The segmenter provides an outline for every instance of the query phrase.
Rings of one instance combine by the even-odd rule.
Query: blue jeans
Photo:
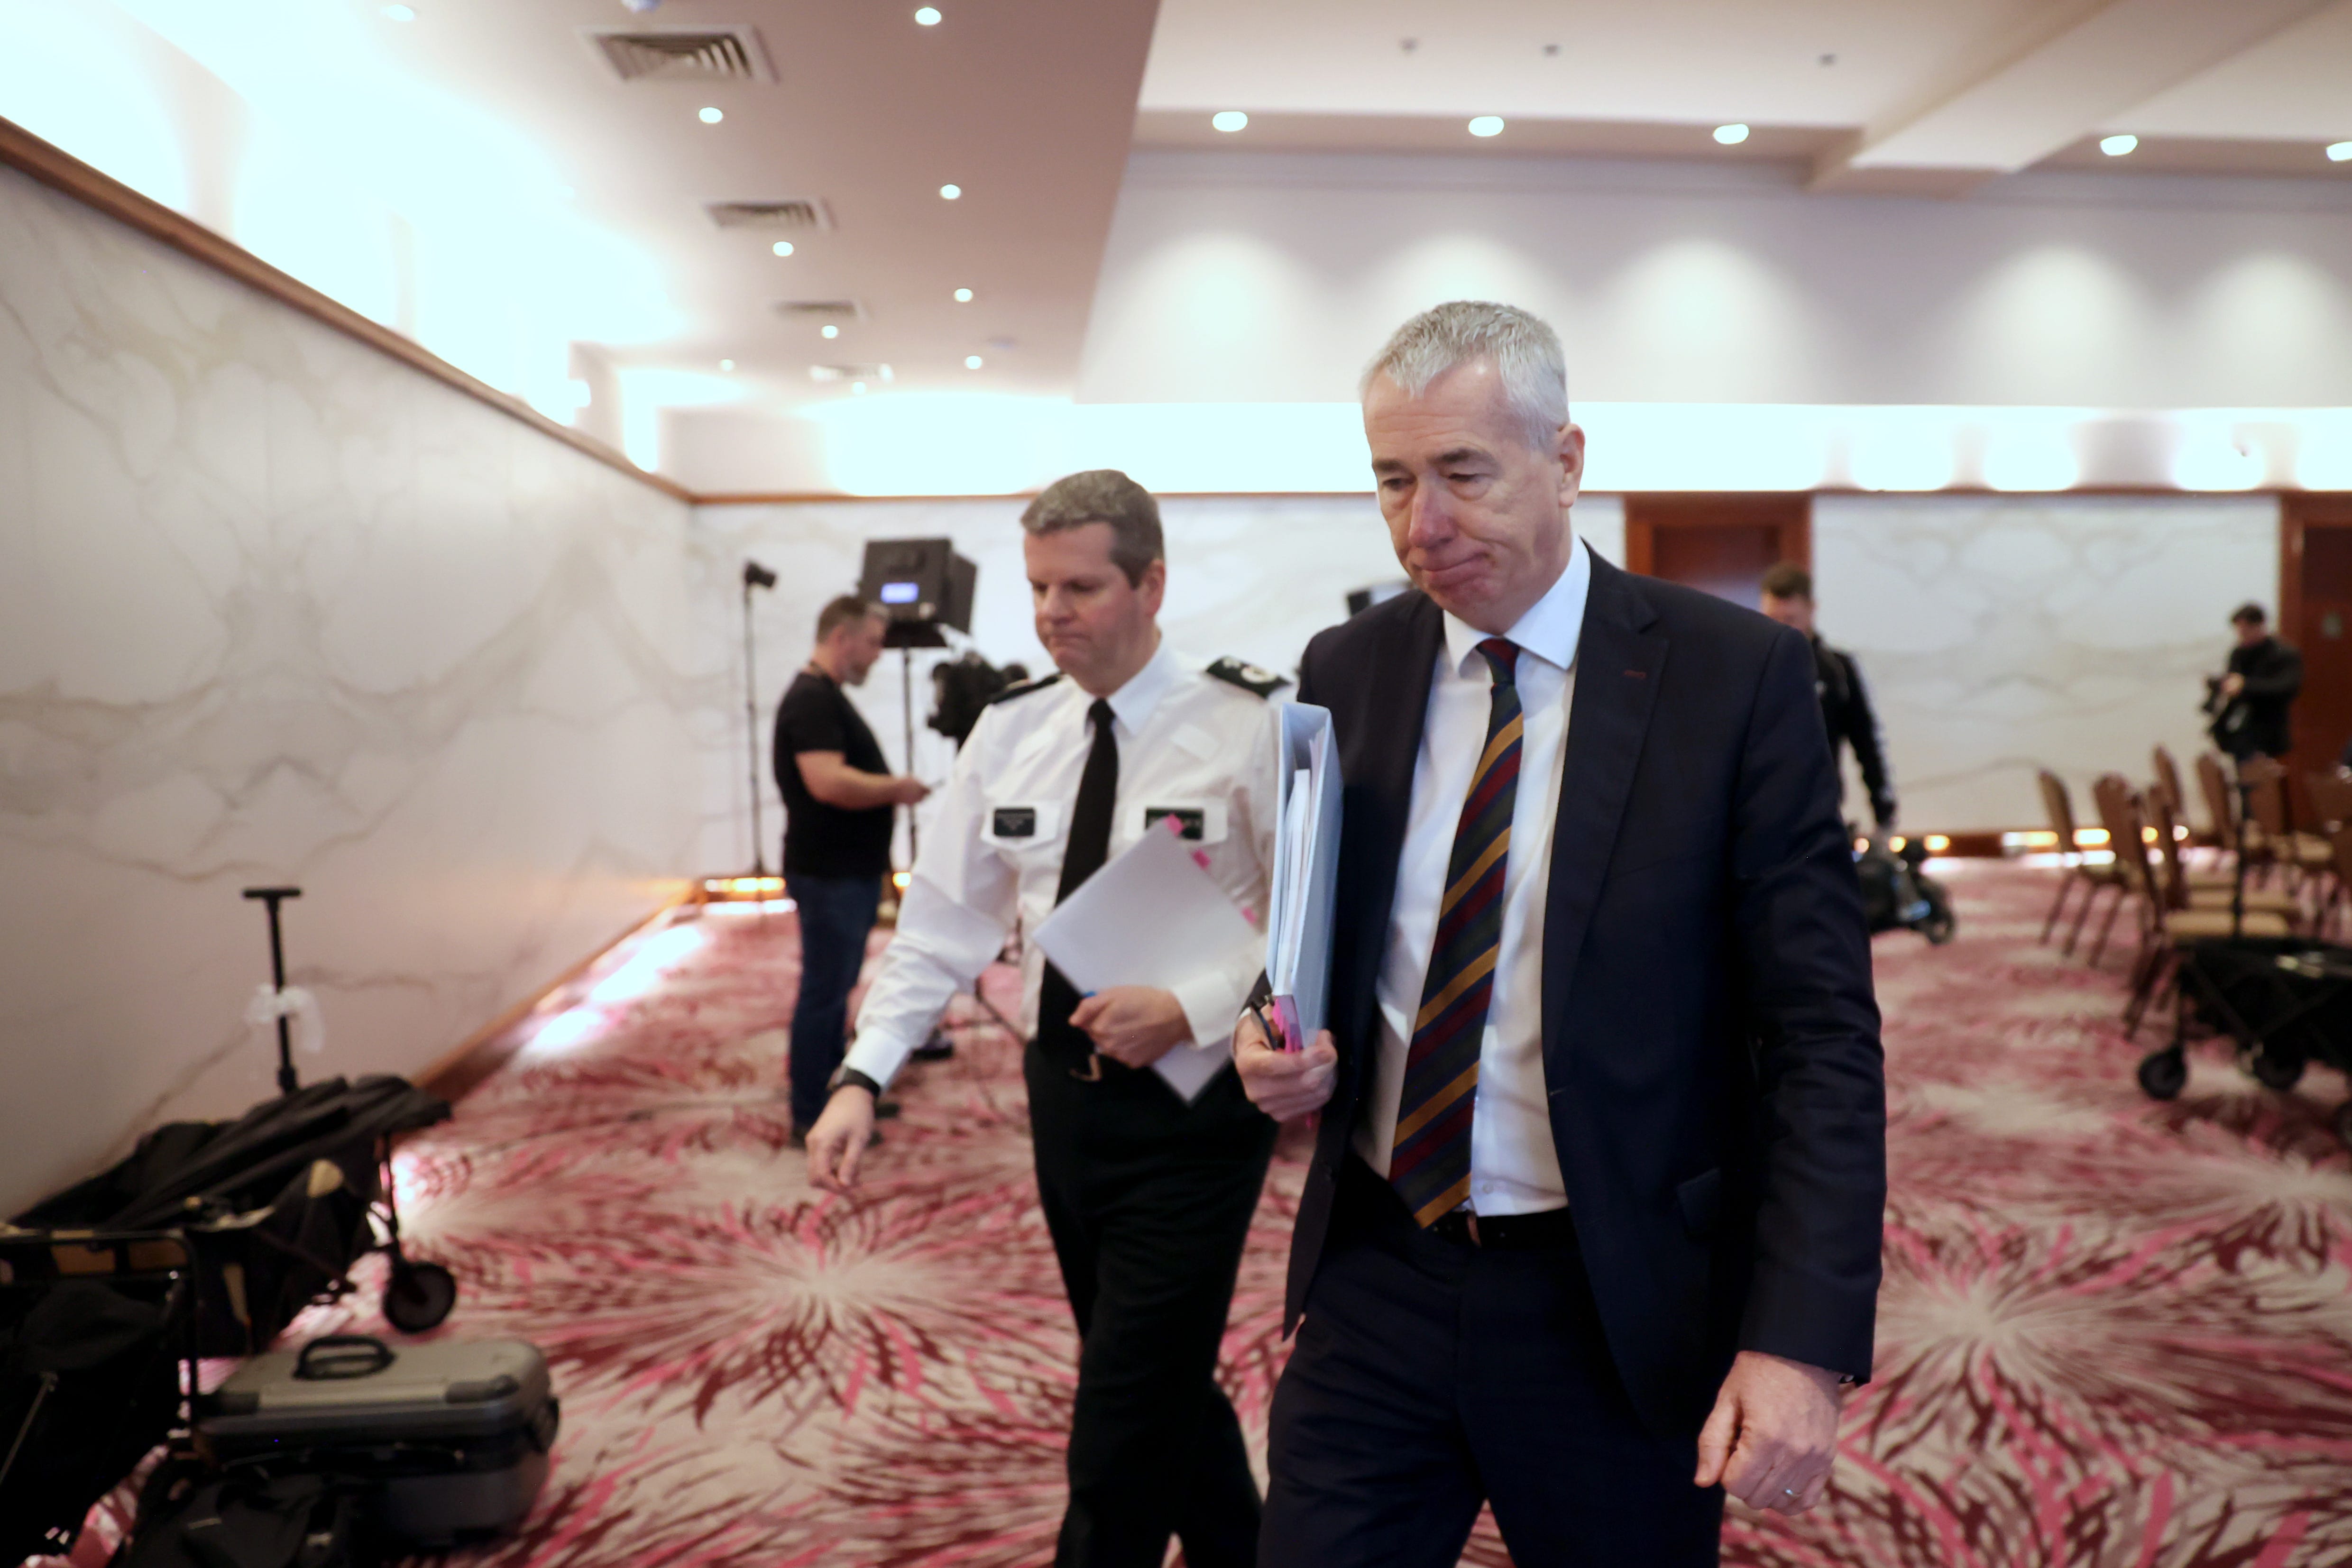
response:
[[[792,1117],[795,1128],[805,1129],[814,1124],[827,1099],[826,1085],[845,1055],[848,999],[862,969],[867,939],[877,917],[881,890],[880,877],[824,877],[786,873],[787,891],[796,904],[802,943],[802,969],[790,1031],[790,1077]]]

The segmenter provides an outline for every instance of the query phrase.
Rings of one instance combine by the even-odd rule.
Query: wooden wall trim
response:
[[[673,480],[640,468],[615,449],[545,416],[522,400],[487,384],[415,343],[273,267],[235,243],[83,162],[5,119],[0,119],[0,165],[10,167],[313,319],[392,358],[674,499],[692,503],[695,496]]]

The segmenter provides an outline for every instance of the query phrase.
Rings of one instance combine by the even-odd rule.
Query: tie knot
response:
[[[1492,670],[1494,683],[1497,685],[1515,685],[1516,660],[1519,648],[1506,637],[1489,637],[1476,644],[1476,651],[1484,656]]]
[[[1089,720],[1098,732],[1108,732],[1115,717],[1114,712],[1108,699],[1097,698],[1091,705],[1088,711]]]

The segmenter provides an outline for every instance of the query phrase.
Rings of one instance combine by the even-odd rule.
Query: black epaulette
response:
[[[984,706],[992,706],[1049,687],[1064,678],[1059,671],[1053,674],[1015,685],[1006,688],[989,700]]]
[[[1259,666],[1228,657],[1220,659],[1208,666],[1206,672],[1211,676],[1248,691],[1262,698],[1269,697],[1277,690],[1291,684],[1287,678]]]

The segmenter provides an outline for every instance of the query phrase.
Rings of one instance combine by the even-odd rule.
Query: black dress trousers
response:
[[[1333,1231],[1272,1406],[1269,1454],[1272,1475],[1259,1561],[1268,1568],[1454,1568],[1483,1503],[1487,1501],[1517,1568],[1709,1568],[1717,1562],[1723,1491],[1696,1487],[1696,1431],[1661,1437],[1647,1432],[1613,1370],[1578,1249],[1480,1250],[1417,1228],[1389,1185],[1351,1155],[1344,1166]]]
[[[1085,1082],[1033,1041],[1024,1061],[1041,1200],[1083,1343],[1068,1455],[1069,1500],[1055,1560],[1061,1568],[1160,1568],[1171,1532],[1181,1542],[1189,1568],[1247,1568],[1255,1563],[1262,1509],[1236,1416],[1213,1377],[1239,1264],[1277,1128],[1248,1102],[1234,1072],[1221,1073],[1189,1106],[1155,1073],[1101,1059],[1099,1081]]]

